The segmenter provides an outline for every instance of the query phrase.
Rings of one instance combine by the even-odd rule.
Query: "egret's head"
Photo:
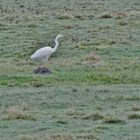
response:
[[[62,34],[58,34],[60,35],[57,35],[56,39],[58,39],[64,37]]]

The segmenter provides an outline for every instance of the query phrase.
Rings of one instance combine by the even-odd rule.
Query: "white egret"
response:
[[[59,45],[58,39],[64,36],[60,34],[58,35],[57,35],[54,41],[55,41],[55,46],[53,48],[48,46],[41,48],[35,51],[30,57],[32,59],[39,60],[44,62],[47,63],[49,57],[54,53],[55,53]]]

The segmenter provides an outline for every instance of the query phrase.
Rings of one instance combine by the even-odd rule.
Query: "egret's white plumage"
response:
[[[55,47],[54,48],[50,47],[46,46],[48,47],[44,47],[39,49],[33,53],[30,57],[32,59],[42,60],[47,62],[48,58],[54,53],[55,53],[59,45],[58,39],[64,36],[60,34],[56,36],[55,41]]]

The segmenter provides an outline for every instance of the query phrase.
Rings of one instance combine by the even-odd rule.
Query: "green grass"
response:
[[[111,1],[99,2],[94,1],[80,2],[67,2],[63,1],[57,3],[46,1],[37,2],[31,1],[28,3],[27,1],[21,2],[15,2],[12,0],[8,2],[1,1],[2,8],[1,9],[0,27],[1,33],[0,44],[1,48],[0,55],[1,61],[0,68],[2,83],[0,80],[0,86],[7,85],[6,76],[9,80],[11,79],[13,85],[25,86],[25,84],[30,85],[33,80],[40,81],[44,84],[46,83],[46,77],[33,76],[33,69],[39,64],[32,61],[28,58],[36,49],[48,45],[54,46],[53,39],[58,33],[64,34],[65,38],[63,39],[60,47],[48,64],[53,71],[55,78],[50,76],[49,80],[52,85],[56,79],[65,83],[66,82],[73,83],[74,81],[82,83],[95,84],[140,84],[140,76],[139,72],[140,68],[139,59],[139,25],[139,20],[137,8],[137,1],[125,4],[127,1],[119,3]],[[87,56],[92,53],[96,54],[101,59],[97,60],[87,60]],[[127,24],[123,26],[119,24],[121,22],[127,22]],[[135,4],[136,9],[128,10]],[[3,74],[6,75],[3,82]],[[29,74],[26,78],[25,74]]]
[[[132,107],[135,105],[140,106],[140,98],[139,94],[140,90],[139,86],[131,85],[127,85],[123,86],[119,85],[109,86],[89,86],[87,87],[83,86],[79,86],[57,85],[50,87],[42,87],[36,88],[32,87],[26,88],[14,88],[12,87],[0,89],[1,116],[0,119],[0,137],[4,139],[8,139],[12,136],[15,140],[22,136],[26,136],[35,137],[41,134],[45,137],[51,136],[56,134],[63,135],[68,134],[75,138],[80,139],[80,137],[86,137],[87,135],[91,135],[99,139],[108,139],[108,138],[116,140],[119,138],[124,138],[128,139],[131,138],[136,139],[139,135],[139,116],[133,115],[140,112],[132,113]]]
[[[139,132],[139,110],[140,106],[139,102],[140,98],[139,94],[140,74],[140,40],[139,42],[140,34],[139,25],[140,23],[139,0],[122,0],[124,1],[112,0],[99,1],[93,0],[81,0],[77,1],[73,0],[69,1],[62,0],[58,1],[40,0],[39,1],[29,0],[20,1],[14,0],[5,1],[0,0],[0,98],[1,112],[0,121],[0,138],[5,140],[10,139],[51,139],[55,140],[57,136],[60,140],[73,139],[117,139],[137,139],[140,137]],[[41,63],[30,60],[30,55],[37,49],[47,45],[54,46],[53,40],[57,34],[63,34],[64,38],[62,39],[61,44],[57,51],[50,59],[47,65],[52,72],[50,75],[37,75],[33,73],[34,69]],[[24,107],[24,102],[27,106],[27,108]]]

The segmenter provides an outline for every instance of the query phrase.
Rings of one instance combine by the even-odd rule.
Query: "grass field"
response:
[[[140,136],[140,56],[140,8],[140,4],[139,0],[121,0],[73,0],[69,1],[65,0],[54,1],[48,0],[23,0],[25,1],[12,0],[6,1],[0,0],[0,98],[0,139],[5,140],[85,140],[89,139],[102,140],[138,140]],[[46,45],[54,46],[53,40],[57,34],[63,34],[64,37],[58,50],[50,59],[47,65],[52,72],[50,75],[37,75],[32,72],[40,63],[30,60],[30,55],[37,49]]]

